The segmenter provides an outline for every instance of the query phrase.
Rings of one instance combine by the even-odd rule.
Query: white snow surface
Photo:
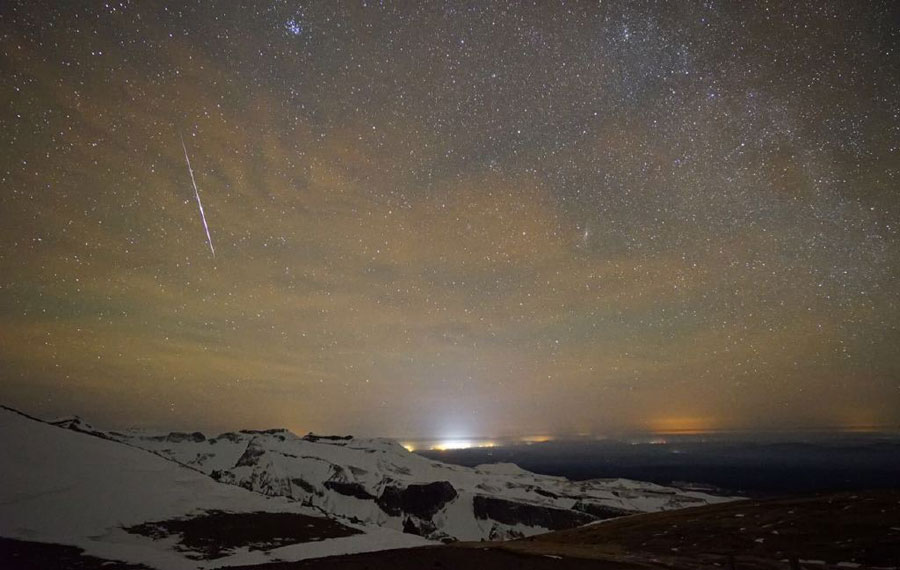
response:
[[[398,533],[390,529],[370,527],[366,533],[316,542],[298,544],[281,547],[263,552],[257,551],[237,554],[207,563],[206,567],[213,568],[228,566],[247,565],[283,561],[292,561],[381,550],[389,548],[408,548],[434,544],[435,543],[414,535]]]
[[[174,548],[175,539],[154,540],[125,532],[122,527],[198,514],[211,510],[230,512],[287,512],[319,517],[321,513],[287,497],[269,497],[234,486],[218,483],[203,473],[137,448],[41,422],[7,409],[0,410],[0,537],[54,543],[81,547],[90,555],[173,570],[238,563],[229,558],[203,562],[190,559]],[[247,552],[242,558],[293,560],[340,553],[417,546],[429,543],[422,538],[393,531],[353,525],[367,534],[280,547],[268,552]]]

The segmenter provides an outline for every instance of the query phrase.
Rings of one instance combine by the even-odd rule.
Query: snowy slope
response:
[[[675,509],[730,500],[701,493],[622,479],[573,482],[563,478],[533,474],[511,464],[493,464],[470,468],[440,463],[409,452],[393,440],[311,436],[299,437],[286,430],[229,432],[210,439],[199,433],[150,434],[138,432],[107,432],[106,436],[137,446],[209,474],[212,478],[272,496],[285,496],[345,520],[410,532],[435,540],[506,539],[577,526],[623,514]]]
[[[140,449],[47,424],[5,408],[0,409],[0,536],[32,541],[58,543],[83,548],[89,555],[170,569],[193,568],[243,562],[248,558],[261,561],[270,559],[265,551],[241,551],[230,558],[202,561],[197,555],[176,545],[178,536],[158,539],[126,532],[124,528],[145,523],[200,515],[209,511],[223,511],[227,513],[289,513],[316,517],[329,525],[355,533],[360,532],[323,519],[318,511],[283,497],[271,498],[230,485],[221,484],[202,473]],[[380,529],[372,531],[320,542],[282,546],[275,551],[281,559],[297,559],[349,551],[423,544],[420,538]]]

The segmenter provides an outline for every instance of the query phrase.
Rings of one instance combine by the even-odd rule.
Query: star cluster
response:
[[[0,367],[0,399],[36,413],[81,413],[99,423],[221,428],[286,426],[293,429],[426,437],[620,432],[629,430],[895,427],[900,423],[898,146],[900,139],[900,15],[894,2],[283,2],[186,2],[178,6],[126,1],[67,6],[54,2],[10,2],[0,9]],[[209,251],[179,137],[185,142],[216,250]]]

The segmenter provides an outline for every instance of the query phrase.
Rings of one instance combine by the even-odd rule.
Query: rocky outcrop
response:
[[[549,529],[563,529],[638,511],[659,510],[701,505],[717,500],[709,495],[625,480],[596,480],[572,482],[562,478],[536,475],[511,464],[489,464],[472,468],[443,464],[409,452],[395,441],[309,434],[300,438],[282,429],[230,432],[206,439],[199,432],[158,435],[131,433],[106,435],[208,473],[212,478],[267,495],[287,497],[344,520],[402,530],[434,540],[506,539],[536,534]],[[59,426],[73,429],[69,424],[88,430],[79,421]]]
[[[373,500],[376,498],[364,488],[361,484],[353,482],[331,481],[325,481],[323,484],[325,488],[332,490],[340,494],[366,500]]]
[[[447,481],[438,481],[426,484],[412,484],[404,488],[393,486],[386,487],[377,501],[382,510],[394,517],[404,513],[412,515],[424,520],[429,520],[445,505],[457,497],[457,493],[453,486]]]
[[[71,416],[69,417],[61,418],[47,423],[66,429],[87,434],[105,439],[113,439],[109,434],[95,428],[78,416]]]
[[[310,432],[301,438],[304,440],[312,442],[317,442],[321,441],[330,442],[349,441],[353,439],[352,435],[343,436],[329,435],[320,435],[314,434]]]
[[[166,436],[166,441],[172,443],[191,442],[200,443],[206,441],[206,437],[200,432],[185,433],[183,432],[172,432]]]
[[[235,465],[235,467],[249,466],[253,466],[257,464],[260,457],[261,457],[267,452],[263,447],[257,444],[255,440],[251,440],[247,446],[244,452]]]
[[[319,490],[313,485],[305,480],[299,477],[294,477],[296,478],[291,478],[291,482],[294,487],[302,490],[309,494],[313,494],[321,496],[323,493]]]
[[[638,513],[638,511],[624,509],[593,503],[587,503],[579,500],[572,508],[577,511],[583,512],[593,516],[598,520],[603,520],[625,516]]]
[[[476,518],[484,520],[494,520],[509,525],[522,525],[534,527],[540,527],[552,530],[558,530],[576,527],[596,520],[595,516],[579,511],[562,509],[513,501],[480,495],[476,495],[473,499],[474,513]]]

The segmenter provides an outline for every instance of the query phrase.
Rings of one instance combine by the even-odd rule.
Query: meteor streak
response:
[[[213,257],[215,257],[215,251],[211,239],[210,233],[197,186],[195,180],[193,172],[183,138],[180,134],[180,138],[192,183],[201,216],[207,239]]]

